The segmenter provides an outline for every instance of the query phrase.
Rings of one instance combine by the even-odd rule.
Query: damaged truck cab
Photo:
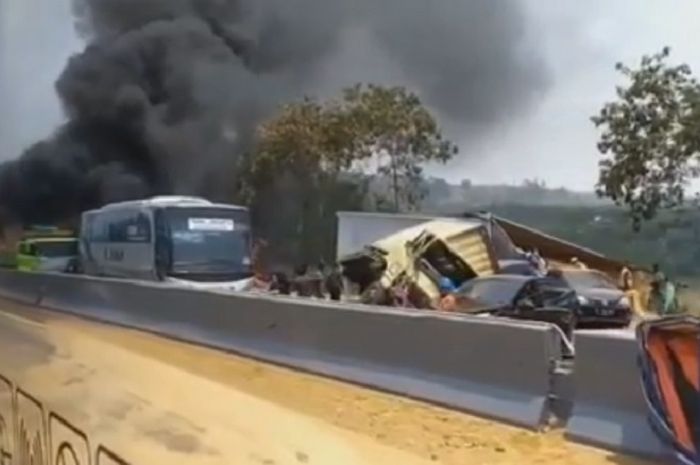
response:
[[[377,304],[390,304],[398,289],[404,290],[411,305],[420,308],[431,308],[431,304],[440,297],[439,283],[441,278],[448,278],[457,286],[475,277],[492,275],[498,271],[498,262],[488,237],[488,232],[482,222],[444,219],[431,221],[402,230],[365,247],[362,251],[339,258],[345,278],[357,286],[363,302]]]

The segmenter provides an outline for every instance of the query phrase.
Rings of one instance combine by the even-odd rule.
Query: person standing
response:
[[[640,299],[639,292],[635,289],[634,276],[631,269],[632,268],[629,262],[625,262],[619,274],[618,285],[629,301],[632,311],[642,318],[644,313]]]
[[[649,303],[648,305],[649,309],[660,315],[664,314],[666,301],[667,289],[667,279],[664,273],[662,272],[658,263],[654,263],[652,266],[652,271],[651,292],[649,298]]]
[[[573,257],[571,260],[570,264],[580,270],[588,270],[588,266],[577,257]]]
[[[547,261],[542,256],[537,248],[534,248],[532,253],[534,258],[537,272],[541,276],[545,276],[547,272],[548,266]]]
[[[666,277],[664,273],[662,272],[658,263],[654,263],[652,266],[652,270],[653,276],[654,281],[661,283],[666,281]]]
[[[654,302],[654,307],[657,313],[661,315],[665,315],[677,313],[679,309],[676,286],[674,282],[667,277],[661,270],[659,265],[655,263],[652,268],[653,273],[652,288],[652,295]]]
[[[294,272],[294,276],[292,284],[292,287],[295,294],[300,297],[311,297],[312,293],[308,282],[308,265],[304,263],[296,267]]]
[[[279,293],[281,295],[291,295],[291,284],[286,274],[282,272],[276,272],[278,273],[273,273],[272,280],[270,287],[270,291]]]
[[[342,273],[338,264],[335,264],[329,271],[324,278],[324,285],[327,292],[331,300],[337,301],[341,300],[343,285]]]
[[[311,289],[311,293],[313,297],[321,299],[325,298],[324,288],[325,264],[322,260],[317,266],[315,270],[311,271],[308,276],[308,283]]]
[[[668,315],[678,313],[680,309],[678,303],[676,286],[672,280],[666,279],[664,288],[663,313],[664,315]]]
[[[634,288],[634,281],[632,272],[629,263],[625,262],[620,272],[619,279],[619,287],[624,291],[630,290]]]

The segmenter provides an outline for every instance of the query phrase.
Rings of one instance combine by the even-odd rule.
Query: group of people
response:
[[[648,299],[646,304],[646,308],[649,312],[660,315],[667,315],[676,313],[680,310],[678,302],[676,284],[665,275],[661,270],[659,265],[655,263],[652,267],[652,274]],[[619,286],[626,293],[632,304],[633,309],[638,312],[642,305],[641,305],[639,292],[635,289],[634,277],[629,264],[625,264],[620,273]]]
[[[290,279],[286,273],[278,272],[273,274],[271,280],[268,291],[284,295],[296,295],[302,297],[313,297],[323,299],[327,297],[333,300],[337,301],[341,300],[343,288],[343,283],[342,274],[338,265],[327,267],[322,261],[314,269],[305,264],[301,264],[295,268],[293,277]]]
[[[341,269],[338,263],[328,267],[322,262],[313,268],[305,264],[297,266],[292,277],[282,272],[274,273],[265,287],[269,291],[284,295],[296,295],[301,297],[328,298],[335,301],[341,300],[344,286]],[[660,315],[667,315],[679,311],[676,285],[662,272],[658,264],[653,264],[649,296],[646,307],[648,311]],[[642,299],[636,288],[631,265],[625,263],[619,275],[619,286],[629,298],[632,309],[637,313],[642,313]],[[438,284],[440,295],[434,306],[444,311],[455,311],[457,307],[455,293],[457,286],[448,277],[442,277]],[[539,273],[547,274],[548,264],[535,249],[526,253],[527,259]],[[402,289],[406,292],[395,292],[397,300],[402,301],[394,303],[409,307],[408,289]],[[571,258],[571,265],[579,269],[587,269],[586,265],[577,258]]]

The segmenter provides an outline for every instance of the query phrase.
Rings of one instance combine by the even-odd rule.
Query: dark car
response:
[[[632,313],[623,293],[608,281],[604,280],[605,276],[594,271],[577,270],[544,277],[537,277],[517,275],[497,275],[474,279],[461,286],[457,292],[457,300],[459,309],[470,313],[485,311],[498,315],[527,319],[542,320],[550,315],[541,312],[544,308],[553,313],[554,309],[564,310],[574,317],[576,326],[624,327],[628,325],[631,320]]]
[[[629,325],[632,319],[633,313],[630,302],[623,291],[605,274],[595,270],[563,270],[560,277],[569,287],[575,291],[577,298],[577,309],[579,326],[625,327]]]
[[[576,296],[574,291],[560,281],[552,281],[547,278],[519,275],[494,275],[488,277],[476,278],[464,284],[455,293],[458,311],[469,313],[488,313],[492,315],[520,319],[550,322],[557,325],[570,337],[573,330],[576,325],[576,312],[571,310],[576,306]]]

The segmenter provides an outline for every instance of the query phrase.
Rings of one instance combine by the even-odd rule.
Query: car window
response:
[[[487,279],[472,282],[468,293],[459,292],[471,298],[490,305],[511,303],[515,296],[522,287],[523,282],[519,280],[491,279]]]
[[[594,288],[601,289],[617,289],[617,286],[604,274],[593,271],[568,271],[564,273],[564,278],[572,288],[577,290]]]
[[[571,295],[571,288],[564,279],[553,277],[547,277],[531,282],[532,286],[532,294],[529,296],[537,306],[560,305],[563,300]]]

